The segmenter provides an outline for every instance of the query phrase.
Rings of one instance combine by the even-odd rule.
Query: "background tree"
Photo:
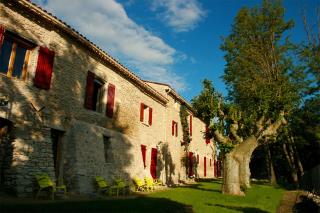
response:
[[[225,150],[223,183],[222,192],[227,194],[244,195],[243,189],[250,187],[250,171],[249,164],[252,153],[258,145],[260,140],[271,139],[276,137],[281,126],[287,124],[286,117],[298,106],[300,98],[299,91],[302,86],[299,79],[303,77],[299,69],[294,69],[291,62],[290,51],[292,46],[284,36],[284,33],[293,27],[293,21],[284,21],[284,10],[279,1],[264,1],[260,7],[248,8],[241,9],[235,19],[230,35],[224,39],[221,47],[225,52],[226,67],[223,77],[229,92],[227,102],[222,99],[214,90],[210,82],[206,80],[202,92],[191,101],[200,117],[210,124],[210,133],[217,143]]]

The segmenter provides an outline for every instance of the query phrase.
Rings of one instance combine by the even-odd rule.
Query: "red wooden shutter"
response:
[[[191,152],[189,152],[188,161],[189,159],[189,176],[193,176],[193,153]]]
[[[153,148],[152,147],[151,154],[151,160],[150,169],[150,173],[153,179],[155,179],[158,177],[156,176],[157,170],[157,149]]]
[[[111,118],[113,117],[114,110],[115,94],[115,85],[111,84],[109,84],[108,87],[108,96],[106,108],[106,115]]]
[[[0,49],[2,46],[4,38],[5,28],[4,27],[0,25]]]
[[[192,136],[192,115],[190,115],[190,136]]]
[[[54,57],[55,53],[47,48],[45,47],[40,47],[39,49],[39,53],[37,66],[34,81],[34,85],[39,88],[48,90],[49,89],[50,89],[51,80],[53,69]]]
[[[175,133],[176,138],[178,135],[178,123],[176,121],[175,125],[176,123]]]
[[[140,105],[140,121],[143,122],[144,120],[144,105],[142,102]]]
[[[141,145],[141,149],[143,162],[144,168],[146,168],[146,146],[145,145]]]
[[[152,113],[153,111],[151,107],[149,107],[149,125],[152,125]]]
[[[92,110],[93,108],[93,103],[94,105],[93,101],[94,85],[95,74],[89,71],[88,72],[87,77],[86,92],[85,101],[85,105],[84,103],[85,108]]]
[[[172,136],[174,136],[175,126],[175,121],[172,121]]]

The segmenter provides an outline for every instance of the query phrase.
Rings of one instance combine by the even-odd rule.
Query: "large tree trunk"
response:
[[[290,172],[293,183],[296,186],[294,187],[298,187],[298,177],[297,170],[295,164],[293,153],[290,151],[293,150],[289,148],[289,152],[288,150],[287,144],[283,143],[283,150],[286,158],[288,162],[290,168]],[[290,144],[288,145],[289,147],[290,145]]]
[[[231,152],[226,155],[224,163],[224,176],[222,190],[223,193],[243,196],[244,192],[240,188],[250,188],[250,169],[249,165],[251,158],[253,152],[258,145],[257,137],[251,136],[246,139],[240,144],[233,148]]]
[[[266,144],[265,147],[267,155],[268,171],[269,178],[271,186],[272,185],[276,185],[277,183],[277,181],[274,169],[272,157],[271,152],[269,145],[270,144]]]

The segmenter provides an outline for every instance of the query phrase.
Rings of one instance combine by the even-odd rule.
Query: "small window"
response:
[[[104,98],[103,85],[104,85],[100,80],[96,79],[94,81],[93,99],[93,110],[98,112],[102,113],[103,109],[103,96]]]
[[[103,81],[99,78],[93,73],[89,71],[87,77],[86,93],[85,100],[85,107],[90,110],[97,111],[95,112],[103,113],[105,107],[103,103],[104,95],[105,97],[104,87],[105,85]]]
[[[172,136],[178,137],[178,123],[174,121],[172,121]]]
[[[110,159],[110,147],[111,149],[110,137],[104,136],[103,135],[104,150],[104,154],[105,162],[108,163],[109,163]]]
[[[153,109],[152,108],[148,106],[143,103],[141,103],[140,108],[140,121],[145,124],[151,126],[152,124],[152,113]]]
[[[29,60],[30,52],[35,46],[35,45],[28,41],[8,31],[6,31],[4,35],[4,39],[0,51],[0,72],[10,77],[14,77],[19,78],[25,80],[27,75],[27,68]]]

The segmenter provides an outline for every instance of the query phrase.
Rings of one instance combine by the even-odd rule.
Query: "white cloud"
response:
[[[130,67],[136,68],[140,75],[148,80],[158,81],[171,84],[176,89],[181,91],[186,87],[183,79],[170,70],[175,62],[174,58],[177,53],[177,51],[166,43],[160,38],[156,36],[129,18],[123,6],[114,0],[67,0],[32,0],[72,26],[86,36],[100,47],[108,52],[113,56],[118,57],[125,64]]]
[[[171,27],[178,32],[182,32],[189,31],[195,28],[197,25],[206,14],[205,10],[201,6],[196,0],[153,0],[151,8],[154,11],[161,11],[159,17],[162,21]]]

